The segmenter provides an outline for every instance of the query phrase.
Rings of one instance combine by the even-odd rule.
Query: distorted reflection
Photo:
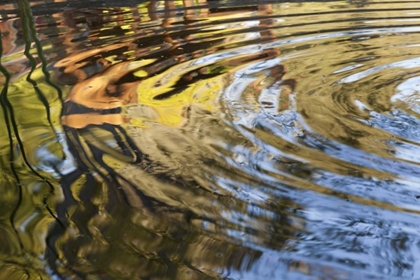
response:
[[[181,279],[190,278],[215,277],[249,269],[262,253],[243,244],[247,240],[279,250],[294,233],[289,228],[291,223],[285,212],[291,202],[284,201],[279,208],[268,207],[262,203],[250,203],[228,191],[237,184],[256,186],[252,177],[242,175],[240,171],[226,162],[224,158],[216,155],[205,145],[195,142],[208,133],[227,135],[220,127],[220,119],[212,113],[216,94],[193,92],[191,86],[215,78],[222,84],[234,74],[232,70],[245,63],[270,60],[281,54],[275,49],[263,50],[247,56],[232,58],[213,64],[191,68],[191,62],[216,51],[212,44],[233,44],[240,38],[222,39],[202,44],[193,35],[181,36],[189,29],[195,29],[194,22],[195,18],[219,16],[202,8],[196,16],[193,1],[184,1],[186,25],[184,31],[173,30],[162,34],[161,42],[138,39],[104,46],[66,56],[55,64],[59,71],[58,82],[63,83],[70,81],[71,89],[63,105],[61,121],[64,127],[71,157],[75,159],[75,171],[62,175],[61,183],[66,200],[58,207],[58,216],[60,220],[49,233],[49,263],[57,274],[84,278],[91,274],[112,277],[116,275],[133,279],[171,277]],[[147,6],[150,19],[155,20],[162,16],[162,27],[171,29],[175,19],[175,2],[166,0],[162,15],[155,11],[159,1],[151,1]],[[272,40],[275,36],[268,28],[271,20],[263,19],[259,21],[261,40]],[[281,82],[285,67],[279,65],[273,67],[270,84]],[[162,73],[174,66],[179,73],[168,83]],[[113,35],[128,34],[136,27],[134,22],[129,30],[117,26],[112,28]],[[258,5],[258,16],[264,16],[271,13],[271,5]],[[69,26],[77,26],[74,15],[68,13],[65,20]],[[272,229],[265,232],[258,231],[266,226]],[[103,38],[106,34],[96,34],[96,38]],[[95,18],[94,24],[99,25],[99,18]],[[261,214],[252,215],[255,210]]]
[[[416,279],[420,222],[418,218],[419,138],[418,78],[420,71],[417,51],[419,39],[417,14],[420,3],[352,1],[277,3],[270,1],[164,1],[108,0],[88,1],[36,0],[0,3],[0,100],[2,120],[0,127],[0,279],[314,279],[393,279]]]

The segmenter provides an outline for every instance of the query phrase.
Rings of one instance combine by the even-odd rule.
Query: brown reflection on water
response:
[[[227,59],[215,65],[187,70],[188,61],[215,52],[218,44],[237,44],[241,38],[222,38],[201,43],[186,34],[195,31],[194,18],[218,16],[203,8],[197,15],[192,8],[185,11],[186,28],[180,31],[173,26],[174,10],[173,1],[166,1],[162,15],[155,11],[156,4],[154,0],[147,6],[151,21],[162,17],[161,26],[172,30],[148,39],[143,38],[101,45],[86,51],[77,49],[76,38],[66,37],[65,44],[72,53],[56,63],[56,82],[64,87],[71,87],[63,105],[61,121],[64,128],[70,158],[74,159],[74,171],[62,173],[60,181],[65,200],[56,208],[59,221],[51,226],[47,236],[47,261],[53,272],[59,275],[74,278],[98,277],[102,279],[200,279],[226,277],[235,272],[240,274],[251,269],[253,265],[263,254],[258,246],[281,250],[301,226],[297,221],[294,226],[287,209],[300,207],[289,200],[283,200],[270,204],[245,200],[226,189],[225,184],[236,190],[240,184],[255,188],[265,185],[234,167],[230,167],[224,158],[215,155],[212,147],[199,140],[214,135],[221,139],[245,140],[232,130],[226,130],[215,112],[215,96],[210,94],[203,104],[191,104],[189,96],[193,96],[190,86],[201,81],[226,84],[237,67],[247,63],[275,58],[280,52],[272,48],[254,54]],[[65,22],[70,30],[83,25],[95,25],[94,32],[85,35],[93,45],[96,40],[100,43],[108,35],[107,21],[113,15],[101,17],[94,11],[88,11],[86,16],[65,12]],[[262,40],[271,40],[273,35],[268,29],[270,21],[260,20]],[[180,69],[172,81],[159,80],[160,75],[172,67]],[[119,28],[123,21],[111,30],[114,37],[131,36],[131,29]],[[132,109],[141,111],[142,125],[136,125],[129,113]],[[272,76],[271,84],[281,80],[284,74],[284,67],[279,66],[278,75]],[[271,13],[271,5],[258,5],[259,14]],[[193,1],[183,1],[185,7],[192,7]],[[134,32],[143,32],[133,23]],[[153,77],[153,86],[149,88],[148,83]],[[153,91],[153,87],[161,87],[161,91]],[[165,112],[172,112],[171,116],[165,116]]]
[[[2,64],[11,76],[16,77],[22,76],[28,70],[29,66],[27,60],[21,55],[23,52],[24,46],[21,41],[22,41],[21,34],[19,34],[19,31],[21,23],[18,19],[8,19],[0,22],[0,31],[2,35],[2,46],[3,44],[2,57],[4,62]],[[13,56],[18,56],[20,59],[13,59]],[[4,79],[0,81],[1,83],[5,83]]]

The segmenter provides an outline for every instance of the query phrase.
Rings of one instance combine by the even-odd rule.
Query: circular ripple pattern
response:
[[[151,1],[140,4],[93,1],[89,4],[78,1],[50,3],[41,1],[4,4],[0,12],[2,109],[5,113],[5,123],[2,127],[1,156],[6,213],[1,215],[5,240],[12,245],[0,251],[1,274],[5,279],[21,274],[44,277],[116,279],[213,279],[355,279],[415,279],[419,278],[420,204],[420,3],[413,1],[346,1],[279,3],[275,1]],[[17,182],[21,189],[10,188]]]

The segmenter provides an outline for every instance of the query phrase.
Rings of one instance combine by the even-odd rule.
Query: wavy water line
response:
[[[43,141],[36,151],[24,150],[34,168],[49,180],[59,180],[65,201],[57,204],[57,215],[62,224],[51,225],[46,237],[48,270],[55,277],[126,277],[164,277],[172,273],[181,279],[185,270],[195,277],[255,277],[259,275],[304,279],[316,274],[340,273],[345,280],[354,277],[409,277],[415,262],[419,210],[417,206],[419,169],[415,81],[417,75],[416,38],[419,27],[416,15],[420,7],[415,1],[351,3],[340,2],[279,4],[271,11],[235,1],[227,1],[226,6],[217,8],[214,4],[166,9],[162,4],[154,13],[139,9],[92,7],[76,9],[80,3],[70,3],[66,17],[53,9],[55,20],[26,25],[26,30],[38,38],[28,54],[43,60],[37,73],[69,93],[63,105],[61,140],[68,156],[60,162],[55,151],[50,160],[42,160],[50,151],[50,141]],[[20,226],[28,233],[42,222],[42,213],[29,209]],[[43,1],[31,3],[32,17],[42,16]],[[34,142],[22,138],[20,145],[31,148]],[[13,127],[25,129],[23,120],[17,118]],[[127,101],[127,92],[137,93],[137,100]],[[13,94],[24,87],[12,86],[5,77]],[[240,14],[228,16],[235,7],[241,7]],[[17,102],[12,109],[19,110],[27,106]],[[199,14],[204,7],[211,9],[205,17]],[[20,58],[17,52],[9,62]],[[57,2],[52,9],[63,6]]]

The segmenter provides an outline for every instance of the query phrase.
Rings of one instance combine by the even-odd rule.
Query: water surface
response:
[[[290,2],[264,1],[35,1],[20,0],[0,3],[1,60],[0,189],[0,279],[420,279],[420,273],[420,183],[420,3],[416,1],[306,1]]]

